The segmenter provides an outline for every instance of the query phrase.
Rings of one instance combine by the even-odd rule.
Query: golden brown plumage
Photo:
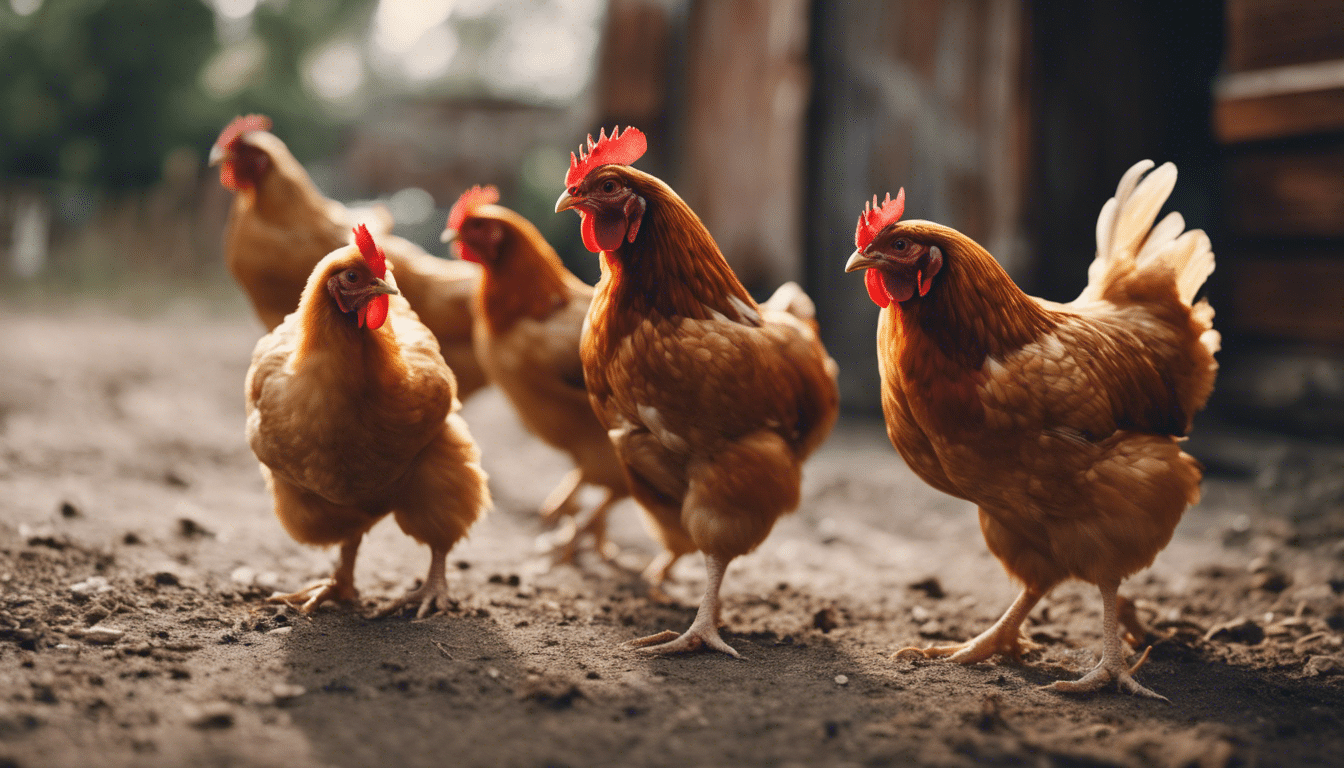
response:
[[[451,211],[444,239],[454,240],[461,257],[483,265],[484,272],[476,302],[475,346],[482,368],[512,403],[524,425],[542,440],[569,455],[576,467],[542,503],[542,519],[553,524],[560,516],[577,514],[577,494],[585,483],[606,489],[606,496],[560,548],[559,561],[573,560],[581,534],[592,534],[597,551],[609,560],[615,552],[604,536],[609,508],[629,495],[624,476],[607,433],[593,411],[584,382],[579,346],[583,325],[594,291],[569,271],[533,224],[512,210],[493,203],[498,193],[478,188],[468,191]]]
[[[629,159],[574,171],[556,210],[575,208],[580,212],[585,242],[601,250],[602,273],[590,311],[582,347],[583,367],[594,408],[611,435],[635,498],[645,509],[667,552],[649,568],[657,581],[680,555],[702,550],[710,582],[693,625],[684,634],[664,633],[635,642],[661,654],[707,647],[737,655],[718,635],[719,589],[728,562],[761,544],[779,517],[798,506],[802,462],[828,435],[838,414],[837,370],[817,337],[811,302],[795,284],[785,284],[767,304],[758,307],[741,285],[701,221],[663,181],[627,166]],[[591,156],[607,159],[600,143]]]
[[[277,599],[302,602],[306,612],[327,600],[355,598],[353,566],[360,540],[377,521],[391,512],[402,531],[431,547],[431,566],[424,584],[383,611],[418,602],[420,616],[446,604],[445,560],[447,553],[490,503],[477,448],[457,410],[454,375],[439,353],[438,342],[400,295],[382,295],[397,288],[390,271],[384,284],[378,279],[379,265],[370,262],[355,245],[339,247],[315,266],[297,310],[257,343],[246,381],[247,436],[274,498],[276,514],[289,534],[300,542],[318,545],[341,544],[341,560],[333,579]],[[384,303],[385,323],[379,319],[375,304]]]
[[[1184,232],[1184,220],[1175,212],[1153,227],[1155,216],[1175,184],[1176,170],[1170,163],[1138,181],[1153,164],[1145,160],[1126,174],[1098,222],[1098,253],[1086,291],[1073,303],[1058,304],[1026,296],[983,248],[957,231],[927,221],[900,221],[895,205],[875,215],[864,243],[864,223],[847,270],[866,269],[870,294],[881,307],[878,335],[883,407],[891,441],[917,474],[939,490],[975,502],[988,548],[1025,589],[995,627],[968,643],[919,652],[969,664],[1000,653],[1017,658],[1024,648],[1018,630],[1029,609],[1057,583],[1073,577],[1099,586],[1103,599],[1103,658],[1098,668],[1076,683],[1056,682],[1059,690],[1092,690],[1115,678],[1126,690],[1156,696],[1135,682],[1120,653],[1116,622],[1116,591],[1122,579],[1149,565],[1170,539],[1183,511],[1198,500],[1201,468],[1177,443],[1212,390],[1219,339],[1207,300],[1192,305],[1194,295],[1213,267],[1213,255],[1203,231]]]
[[[314,265],[330,251],[351,242],[351,227],[363,222],[379,240],[396,272],[400,289],[425,325],[437,336],[444,357],[456,376],[461,400],[487,383],[473,353],[471,304],[481,276],[476,265],[436,258],[405,239],[391,235],[392,218],[383,206],[354,210],[323,196],[281,139],[268,132],[270,121],[260,116],[239,117],[224,130],[211,153],[211,163],[221,165],[221,182],[235,194],[225,235],[225,260],[229,271],[246,293],[266,330],[273,330],[295,308]]]

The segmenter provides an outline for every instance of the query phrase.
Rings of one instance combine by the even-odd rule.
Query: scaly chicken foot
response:
[[[1147,648],[1137,662],[1132,667],[1125,661],[1121,646],[1117,604],[1117,584],[1099,585],[1103,602],[1103,651],[1101,661],[1095,668],[1078,680],[1072,681],[1057,681],[1045,687],[1056,691],[1068,693],[1085,693],[1099,690],[1114,680],[1120,690],[1136,695],[1154,699],[1169,703],[1169,699],[1148,689],[1135,681],[1132,676],[1147,660],[1152,647]]]
[[[898,651],[890,658],[897,659],[926,658],[947,658],[951,661],[963,664],[972,664],[984,661],[998,654],[1019,661],[1023,653],[1039,646],[1022,637],[1020,627],[1028,614],[1044,593],[1023,589],[1016,600],[999,620],[983,633],[966,642],[948,646],[937,646],[923,649],[908,647]]]
[[[352,541],[343,542],[340,549],[339,560],[332,577],[314,582],[295,592],[284,594],[278,592],[265,599],[269,603],[282,603],[304,614],[309,614],[316,610],[322,603],[333,600],[340,602],[355,601],[359,596],[354,584],[354,566],[359,546],[363,536]]]
[[[429,572],[421,585],[379,609],[373,614],[371,618],[381,618],[398,613],[407,607],[418,604],[415,618],[420,619],[432,614],[446,611],[451,605],[446,578],[446,564],[447,548],[433,548],[431,552],[431,560]]]
[[[719,592],[728,560],[707,554],[705,558],[708,581],[705,593],[691,627],[681,635],[669,630],[632,641],[630,645],[646,655],[662,655],[698,651],[706,648],[722,652],[739,659],[741,655],[721,638],[718,627],[720,610]]]

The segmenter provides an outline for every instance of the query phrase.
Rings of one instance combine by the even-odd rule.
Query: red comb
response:
[[[645,135],[638,129],[629,125],[623,134],[615,127],[612,135],[608,137],[602,130],[596,143],[588,134],[586,146],[581,145],[577,157],[571,152],[571,163],[565,178],[566,188],[574,186],[595,168],[608,164],[630,165],[642,156],[648,147]]]
[[[365,224],[361,224],[354,229],[355,241],[364,259],[369,266],[374,276],[381,279],[386,277],[386,265],[385,256],[382,250],[376,246]]]
[[[222,131],[215,145],[226,147],[244,133],[255,131],[269,131],[272,126],[272,121],[269,117],[259,114],[252,114],[234,118]]]
[[[454,204],[450,210],[447,221],[446,229],[456,231],[460,229],[466,218],[474,212],[480,205],[497,203],[499,199],[498,189],[491,184],[484,187],[477,185],[465,191]]]
[[[864,211],[859,217],[855,235],[855,243],[857,248],[861,250],[865,248],[882,229],[900,219],[904,212],[905,194],[902,187],[894,200],[887,194],[884,201],[879,205],[875,194],[871,203],[866,202]]]

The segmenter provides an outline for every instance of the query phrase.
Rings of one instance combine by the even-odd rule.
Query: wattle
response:
[[[904,278],[897,276],[876,268],[870,268],[865,271],[865,284],[872,301],[880,307],[885,308],[894,302],[898,303],[906,301],[914,295],[916,287],[915,281],[908,277]]]
[[[360,328],[366,326],[371,330],[376,330],[383,325],[388,315],[390,298],[386,295],[379,295],[369,301],[358,310],[358,320]]]
[[[628,226],[626,220],[621,217],[600,217],[587,211],[580,211],[582,221],[581,228],[581,234],[585,247],[592,252],[613,251],[618,250],[624,241]]]

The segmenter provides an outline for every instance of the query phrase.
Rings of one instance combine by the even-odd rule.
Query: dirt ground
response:
[[[1344,755],[1344,522],[1338,472],[1302,482],[1299,462],[1283,460],[1248,479],[1208,478],[1203,503],[1189,512],[1155,565],[1123,586],[1150,629],[1151,659],[1137,678],[1172,701],[1170,705],[1108,691],[1074,698],[1040,688],[1089,670],[1099,649],[1099,600],[1085,584],[1061,587],[1033,612],[1027,629],[1044,646],[1020,665],[893,661],[899,647],[968,637],[984,629],[1010,603],[1014,589],[985,549],[970,505],[932,491],[908,471],[875,422],[846,421],[807,466],[803,502],[758,551],[733,563],[724,587],[726,638],[745,659],[713,654],[646,659],[622,645],[632,638],[689,625],[705,579],[698,555],[678,565],[673,607],[649,602],[637,574],[655,552],[632,505],[613,512],[618,568],[593,559],[550,569],[534,509],[567,469],[562,458],[526,435],[497,392],[486,390],[466,405],[466,416],[483,451],[497,507],[449,557],[456,608],[425,620],[363,618],[374,602],[397,595],[424,574],[429,554],[385,520],[362,548],[357,572],[364,608],[325,608],[308,619],[263,601],[276,588],[295,588],[329,572],[334,554],[297,545],[280,530],[243,433],[242,380],[259,327],[237,298],[127,310],[86,302],[65,306],[15,301],[0,309],[0,506],[0,766],[308,766],[865,765],[1198,766],[1340,765]]]

